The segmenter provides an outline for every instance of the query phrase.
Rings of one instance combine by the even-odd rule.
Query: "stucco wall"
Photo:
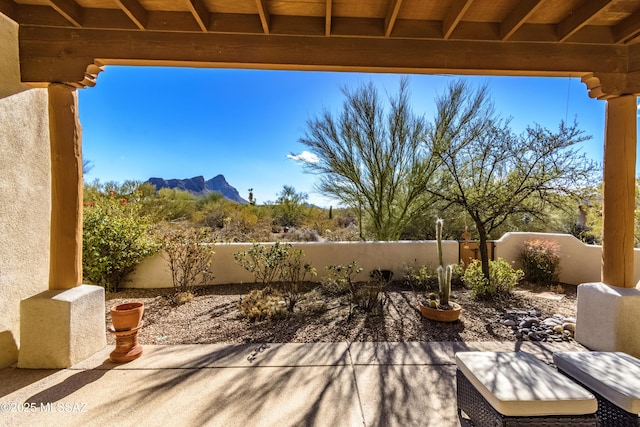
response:
[[[414,263],[418,265],[437,265],[437,255],[435,241],[405,241],[403,242],[347,242],[315,243],[295,243],[294,247],[303,249],[305,253],[305,261],[313,265],[318,271],[318,276],[314,280],[320,280],[324,275],[324,267],[329,265],[347,264],[355,259],[364,269],[358,279],[365,279],[367,273],[376,268],[393,270],[396,278],[402,276],[405,266]],[[500,240],[495,241],[495,258],[502,258],[519,268],[517,258],[524,241],[533,239],[554,240],[559,244],[561,261],[559,280],[564,283],[577,284],[600,281],[602,258],[602,246],[586,245],[571,235],[543,233],[506,233]],[[213,260],[214,279],[210,284],[254,282],[253,276],[235,263],[233,254],[250,248],[252,244],[240,243],[216,245]],[[143,261],[126,279],[122,286],[130,288],[160,288],[173,286],[167,264],[161,255],[156,255]],[[454,241],[444,241],[443,246],[445,264],[458,263],[459,243]],[[640,281],[640,249],[635,249],[635,282]]]
[[[518,253],[521,249],[524,241],[536,239],[556,241],[560,248],[560,271],[559,280],[564,283],[577,284],[593,282],[599,282],[601,278],[602,258],[602,245],[587,245],[580,241],[572,235],[544,233],[526,233],[514,232],[505,234],[500,240],[496,241],[496,257],[512,260],[516,260]],[[640,249],[634,249],[634,281],[637,285],[640,280]],[[515,265],[519,266],[516,261]]]
[[[373,269],[393,270],[395,277],[402,277],[404,266],[414,264],[420,265],[437,265],[437,249],[434,241],[403,241],[401,242],[342,242],[320,243],[295,243],[293,247],[304,250],[304,260],[316,268],[318,274],[313,280],[319,280],[325,276],[325,267],[329,265],[346,265],[355,260],[364,270],[356,279],[364,280]],[[252,244],[246,243],[216,244],[213,259],[213,270],[215,277],[211,284],[237,283],[254,282],[254,277],[235,262],[233,254],[250,249]],[[123,287],[136,288],[155,288],[172,287],[171,277],[166,261],[158,254],[143,261],[124,281]],[[453,241],[444,241],[443,246],[443,260],[445,264],[458,262],[458,243]]]
[[[0,210],[0,368],[16,361],[19,338],[19,314],[20,300],[48,289],[50,198],[50,160],[47,99],[46,89],[30,89],[20,83],[18,55],[18,25],[0,13],[0,98]]]
[[[602,247],[597,245],[587,245],[571,235],[546,233],[530,233],[512,232],[504,235],[500,240],[496,241],[495,255],[506,260],[515,261],[515,266],[520,267],[516,260],[525,241],[537,239],[554,241],[558,243],[560,250],[560,271],[559,280],[564,283],[576,284],[601,281]],[[640,251],[636,251],[637,259]]]

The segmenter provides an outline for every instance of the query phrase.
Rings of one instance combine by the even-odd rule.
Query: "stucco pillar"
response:
[[[74,288],[82,283],[82,176],[81,129],[78,117],[78,108],[76,88],[62,84],[51,84],[48,89],[51,156],[51,178],[52,182],[51,207],[51,232],[49,289],[53,290]]]
[[[20,301],[20,346],[18,358],[18,368],[52,369],[69,367],[94,354],[106,345],[104,312],[105,308],[104,288],[98,286],[82,285],[82,173],[81,132],[78,116],[77,96],[74,88],[63,84],[51,84],[48,89],[49,128],[51,157],[51,208],[49,290]]]
[[[636,96],[626,95],[607,100],[604,158],[603,203],[603,249],[602,282],[612,286],[632,288],[635,284],[633,279],[634,267],[634,225],[636,146],[637,141],[636,120],[637,111]]]
[[[634,253],[635,174],[637,131],[636,119],[637,111],[636,96],[624,95],[607,100],[604,160],[603,203],[603,242],[602,283],[593,283],[583,284],[578,287],[577,306],[576,340],[590,349],[600,351],[623,351],[640,358],[640,331],[637,320],[640,313],[640,289],[634,289]]]

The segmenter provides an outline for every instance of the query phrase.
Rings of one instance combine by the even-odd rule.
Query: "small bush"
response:
[[[488,281],[483,274],[480,260],[475,260],[469,264],[462,278],[463,282],[472,292],[472,298],[477,299],[504,299],[509,297],[512,289],[523,276],[522,270],[514,270],[509,263],[499,258],[497,261],[489,260],[490,278]]]
[[[379,308],[381,308],[383,304],[382,294],[385,287],[392,281],[393,275],[393,271],[376,269],[371,272],[370,275],[371,280],[369,282],[357,283],[355,287],[355,292],[352,298],[352,304],[360,308],[367,313],[377,313]]]
[[[117,291],[124,277],[143,259],[153,254],[158,250],[158,246],[151,234],[152,225],[148,216],[142,214],[141,207],[134,195],[128,199],[117,195],[113,189],[110,193],[98,193],[94,201],[86,203],[83,213],[83,245],[82,249],[83,265],[83,275],[88,282],[104,287],[107,291]]]
[[[287,243],[283,244],[277,242],[272,245],[266,246],[255,242],[252,247],[247,251],[235,253],[234,258],[238,264],[254,275],[256,282],[268,285],[280,279],[282,275],[282,271],[292,245]]]
[[[240,309],[243,316],[252,322],[263,320],[275,320],[287,317],[287,311],[281,294],[276,290],[268,286],[262,289],[253,290],[246,296],[240,299]]]
[[[356,275],[362,271],[362,266],[361,268],[355,260],[346,266],[340,265],[325,266],[326,274],[321,283],[324,290],[331,294],[340,295],[344,294],[348,292],[355,293],[355,287],[353,279]]]
[[[312,276],[316,276],[316,270],[309,264],[303,262],[304,252],[299,249],[294,249],[290,243],[283,243],[278,242],[268,247],[258,243],[254,243],[251,249],[247,251],[235,253],[234,257],[237,263],[254,275],[256,282],[276,286],[285,299],[288,311],[293,312],[296,304],[301,296],[301,283]]]
[[[536,240],[525,241],[522,249],[518,257],[524,273],[524,278],[529,282],[550,287],[558,279],[560,260],[558,243],[550,240]]]
[[[426,265],[419,266],[415,265],[407,265],[404,269],[404,279],[406,284],[410,285],[414,292],[424,292],[436,288],[438,284],[437,272],[434,267]]]
[[[197,228],[172,225],[166,227],[159,231],[163,256],[168,262],[174,288],[176,292],[189,293],[193,286],[204,285],[214,277],[211,271],[212,257],[215,253],[212,238],[207,228]]]

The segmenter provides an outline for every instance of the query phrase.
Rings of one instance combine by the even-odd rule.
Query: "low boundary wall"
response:
[[[366,280],[369,272],[375,269],[393,270],[395,278],[402,277],[406,265],[437,265],[436,241],[396,241],[391,242],[295,242],[292,246],[303,250],[305,254],[305,261],[314,266],[319,274],[311,280],[319,281],[326,275],[325,267],[329,265],[346,265],[355,260],[364,269],[355,280]],[[560,234],[512,232],[495,241],[495,258],[501,258],[511,263],[515,267],[519,267],[517,258],[524,241],[533,239],[554,240],[559,244],[561,258],[559,280],[564,283],[573,284],[601,281],[602,246],[584,244],[572,235]],[[241,283],[254,282],[254,277],[235,262],[233,254],[251,249],[252,243],[222,243],[215,246],[216,253],[213,258],[213,270],[215,278],[209,284]],[[172,287],[170,272],[161,253],[146,259],[123,281],[122,288],[157,288]],[[443,241],[444,264],[457,263],[459,259],[459,241]],[[634,278],[637,283],[640,278],[640,249],[636,249]]]

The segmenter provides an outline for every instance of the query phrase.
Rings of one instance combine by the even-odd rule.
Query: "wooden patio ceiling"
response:
[[[0,0],[0,11],[19,23],[20,52],[22,81],[36,85],[56,81],[90,86],[104,64],[172,65],[309,70],[522,75],[583,76],[592,90],[592,96],[601,97],[640,92],[640,0]]]

